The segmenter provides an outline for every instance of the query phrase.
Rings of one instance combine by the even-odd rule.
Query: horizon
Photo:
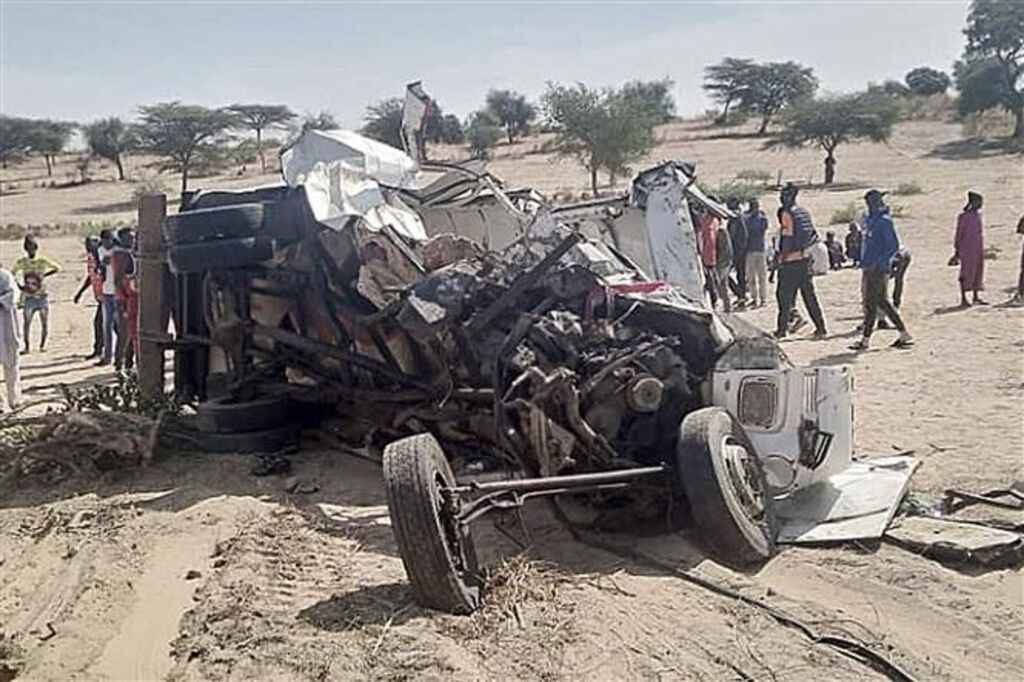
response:
[[[360,128],[367,105],[404,94],[405,83],[418,80],[445,111],[463,119],[481,106],[489,89],[514,89],[536,103],[547,82],[583,82],[593,87],[618,86],[627,81],[671,78],[678,117],[693,117],[713,105],[701,88],[704,67],[728,57],[746,57],[761,61],[796,61],[815,69],[822,94],[863,90],[871,81],[900,80],[912,67],[929,66],[947,72],[963,50],[966,1],[881,3],[870,0],[853,2],[597,3],[473,2],[413,3],[317,2],[270,3],[223,0],[212,2],[29,2],[0,1],[0,112],[8,115],[85,122],[112,116],[134,119],[139,105],[175,100],[212,107],[241,103],[285,104],[300,115],[330,110],[343,128]],[[906,35],[929,36],[929,40],[907,41]]]

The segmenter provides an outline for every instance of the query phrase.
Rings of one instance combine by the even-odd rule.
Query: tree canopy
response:
[[[140,107],[140,122],[137,129],[140,147],[164,159],[162,168],[181,173],[181,192],[187,191],[189,171],[199,162],[216,153],[225,133],[236,121],[232,113],[223,109],[211,109],[196,105],[187,105],[176,101]]]
[[[1014,137],[1024,140],[1024,92],[1021,81],[1024,70],[1024,3],[1001,0],[973,0],[964,32],[967,42],[963,60],[956,65],[955,76],[960,94],[958,106],[961,114],[965,114],[1000,107],[1010,112],[1015,118]]]
[[[296,114],[289,108],[283,105],[241,104],[234,104],[227,109],[236,116],[239,125],[255,132],[255,149],[260,161],[262,172],[266,173],[266,162],[262,145],[262,138],[264,130],[275,127],[285,127],[296,118]]]
[[[308,113],[304,115],[301,125],[300,132],[305,132],[308,130],[329,130],[336,129],[340,127],[333,115],[328,111],[324,110],[317,113]]]
[[[776,142],[791,147],[798,147],[810,144],[817,146],[825,152],[825,184],[831,184],[834,178],[835,160],[835,151],[839,145],[857,139],[866,139],[876,142],[886,141],[899,117],[899,107],[891,98],[881,93],[869,92],[816,100],[805,100],[791,107],[783,117],[784,130],[777,137]]]
[[[401,130],[403,111],[403,103],[401,99],[391,98],[368,106],[364,118],[365,122],[361,132],[365,135],[398,149],[403,149]]]
[[[722,105],[722,110],[716,121],[719,125],[727,122],[731,105],[738,103],[751,82],[751,75],[755,66],[753,61],[749,59],[726,58],[717,64],[709,66],[704,69],[704,81],[703,88],[714,101]]]
[[[911,70],[905,76],[906,86],[913,95],[927,96],[945,93],[951,84],[951,79],[946,73],[926,66],[922,66]]]
[[[124,181],[125,177],[122,155],[133,147],[135,143],[135,137],[132,129],[119,118],[113,117],[96,121],[83,126],[82,130],[90,152],[94,156],[108,160],[115,164],[118,171],[118,179]]]
[[[766,63],[754,65],[747,73],[748,83],[740,95],[740,105],[744,110],[762,118],[758,134],[764,134],[774,117],[786,107],[813,96],[819,84],[812,69],[791,61]]]
[[[0,162],[3,168],[7,168],[9,162],[19,160],[28,153],[30,146],[30,140],[33,122],[29,119],[4,115],[0,115]]]
[[[597,195],[597,178],[599,170],[607,171],[612,181],[617,174],[629,172],[628,164],[640,158],[652,148],[655,141],[653,129],[657,121],[650,108],[637,98],[612,89],[596,90],[578,82],[573,88],[549,83],[541,100],[547,117],[556,128],[555,146],[560,154],[576,158],[589,172],[592,192]]]
[[[655,81],[632,81],[625,84],[621,90],[622,96],[633,99],[641,106],[645,107],[654,121],[659,124],[666,123],[672,120],[676,111],[674,99],[671,92],[675,82],[670,79],[666,78]]]
[[[502,132],[498,119],[488,109],[472,113],[468,121],[465,132],[466,141],[472,154],[476,158],[487,158],[490,149],[495,146]]]
[[[524,95],[510,90],[492,90],[486,96],[485,107],[497,124],[504,128],[509,144],[513,143],[516,137],[527,134],[531,123],[536,117],[537,113],[535,107],[529,103]]]

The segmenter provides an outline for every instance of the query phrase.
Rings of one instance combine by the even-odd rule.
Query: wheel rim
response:
[[[747,448],[730,435],[723,438],[721,450],[729,491],[749,518],[757,520],[762,518],[765,513],[765,497],[760,474],[752,455]]]

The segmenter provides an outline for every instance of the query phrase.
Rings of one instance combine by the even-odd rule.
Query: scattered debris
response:
[[[189,569],[186,573],[184,577],[185,580],[189,581],[198,579],[202,577],[202,573],[200,571],[193,569]]]
[[[964,523],[952,520],[923,517],[902,517],[886,531],[885,537],[897,545],[943,563],[994,569],[1020,565],[1024,558],[1024,538],[1021,534],[971,523]]]

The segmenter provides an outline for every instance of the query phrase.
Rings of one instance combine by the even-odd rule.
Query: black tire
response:
[[[772,556],[775,547],[776,523],[767,492],[764,473],[753,446],[738,421],[724,408],[710,407],[697,410],[687,415],[682,422],[677,450],[677,472],[697,528],[704,541],[722,559],[728,563],[743,565],[763,562]]]
[[[197,414],[196,425],[199,431],[205,433],[242,433],[261,430],[273,429],[288,423],[291,417],[290,403],[286,395],[264,397],[248,401],[239,401],[230,396],[222,396],[199,403],[196,409]]]
[[[264,203],[245,203],[234,205],[192,210],[168,216],[165,220],[163,228],[165,240],[171,244],[189,244],[214,239],[234,238],[256,236],[262,229],[264,222]]]
[[[177,273],[188,273],[221,270],[243,267],[260,263],[273,258],[273,245],[270,239],[263,237],[255,238],[229,239],[192,244],[183,244],[171,247],[169,251],[169,263],[172,270]]]
[[[260,236],[283,242],[290,242],[302,238],[303,226],[311,223],[302,197],[291,197],[281,200],[243,203],[190,210],[166,217],[163,229],[166,242],[173,245],[190,244],[219,240]]]
[[[242,433],[196,433],[196,444],[199,450],[210,453],[274,453],[294,447],[299,444],[300,430],[296,425],[289,424],[280,427]]]
[[[418,434],[387,444],[383,454],[383,471],[386,494],[394,535],[416,599],[420,604],[437,610],[459,614],[469,614],[478,607],[480,594],[475,552],[468,535],[460,534],[453,519],[445,510],[440,488],[454,486],[455,478],[439,444],[431,434]]]

